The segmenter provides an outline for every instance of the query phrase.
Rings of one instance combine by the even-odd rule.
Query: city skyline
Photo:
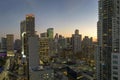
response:
[[[32,1],[26,0],[27,1],[20,0],[22,1],[14,1],[16,0],[11,1],[7,0],[9,1],[2,1],[0,4],[1,7],[0,8],[1,11],[0,16],[1,17],[0,22],[0,37],[4,37],[7,34],[15,34],[15,38],[20,38],[20,33],[19,35],[20,29],[20,22],[24,19],[25,15],[31,13],[35,15],[36,30],[38,33],[39,34],[46,31],[47,28],[54,28],[54,33],[58,33],[61,34],[66,37],[71,37],[71,36],[74,32],[75,29],[79,29],[81,35],[86,36],[94,37],[96,40],[97,30],[96,26],[97,18],[97,1],[95,0],[90,1],[88,0],[64,0],[58,1],[60,0],[54,0],[50,1],[46,0],[42,1],[44,0],[37,1],[37,0]]]

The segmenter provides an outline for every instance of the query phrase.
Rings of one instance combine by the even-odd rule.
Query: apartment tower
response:
[[[115,53],[119,53],[120,49],[119,48],[120,45],[119,44],[120,39],[119,34],[119,29],[120,31],[119,26],[120,28],[119,23],[120,22],[119,19],[120,14],[119,12],[120,0],[100,0],[98,1],[99,5],[99,8],[98,6],[99,12],[99,17],[97,29],[98,42],[97,49],[97,61],[96,65],[97,71],[97,80],[120,80],[118,79],[111,79],[112,73],[113,75],[112,68],[113,68],[112,65],[112,54]]]

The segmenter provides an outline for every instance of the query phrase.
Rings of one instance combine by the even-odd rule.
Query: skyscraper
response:
[[[73,53],[75,53],[75,54],[81,51],[81,41],[82,37],[79,33],[79,30],[76,29],[75,32],[76,33],[72,35],[72,43]]]
[[[20,33],[21,39],[22,43],[21,41],[22,45],[22,54],[24,54],[28,53],[27,48],[28,37],[34,36],[35,34],[35,18],[33,14],[27,14],[25,20],[21,21],[20,26]]]
[[[53,39],[54,35],[54,33],[53,28],[48,28],[47,30],[47,34],[48,38]]]
[[[97,52],[98,50],[97,56],[98,54],[97,59],[97,80],[111,80],[111,75],[112,74],[114,74],[111,71],[112,67],[111,66],[111,60],[112,60],[111,58],[112,52],[118,52],[120,51],[119,48],[119,26],[120,28],[119,23],[120,22],[119,19],[120,14],[119,12],[120,8],[119,7],[120,3],[119,5],[120,0],[99,0],[99,17],[97,29],[98,35],[98,39]],[[118,79],[112,79],[113,80],[120,80]]]
[[[93,48],[93,44],[92,37],[90,38],[87,36],[85,36],[82,41],[82,51],[85,53],[81,56],[83,56],[89,59],[93,54],[92,55],[93,51],[91,50],[95,50]]]
[[[1,39],[1,50],[7,50],[7,39],[3,37]]]
[[[20,27],[20,35],[22,41],[22,36],[23,32],[26,32],[26,21],[24,19],[22,22],[21,20]]]
[[[40,48],[39,52],[40,50],[40,58],[42,61],[46,61],[46,62],[50,59],[48,59],[50,55],[49,54],[49,41],[47,37],[41,37],[39,41]]]
[[[29,33],[29,36],[34,36],[35,32],[35,18],[33,14],[27,14],[26,17],[26,31],[28,35]]]
[[[111,80],[120,80],[120,0],[114,0],[114,6],[113,10],[114,12],[112,20],[112,49],[111,64]]]
[[[7,56],[14,56],[14,35],[12,34],[8,34],[6,35],[7,37]]]
[[[48,51],[50,55],[53,55],[54,53],[54,39],[53,41],[54,35],[54,28],[49,28],[47,29],[47,33],[48,41],[49,51]]]
[[[27,57],[26,60],[27,63],[27,67],[25,71],[26,71],[25,74],[27,71],[26,77],[27,75],[28,80],[29,78],[29,61],[28,56],[29,58],[29,53],[31,53],[29,50],[29,43],[28,42],[30,37],[34,37],[35,35],[35,18],[33,14],[27,14],[25,20],[24,20],[20,23],[20,27],[21,29],[20,30],[21,34],[20,32],[21,38],[22,48],[22,52],[21,52],[23,56],[24,57],[22,58]],[[31,48],[31,47],[30,46],[30,48]]]

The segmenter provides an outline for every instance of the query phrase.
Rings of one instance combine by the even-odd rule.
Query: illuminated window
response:
[[[103,36],[107,36],[106,32],[104,35],[103,33]]]
[[[109,32],[113,30],[111,29],[108,30]]]

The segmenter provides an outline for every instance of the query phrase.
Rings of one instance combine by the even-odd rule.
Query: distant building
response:
[[[45,37],[43,38],[47,37],[47,33],[45,32],[43,33],[42,34],[41,32],[40,37],[43,37],[41,38]]]
[[[55,53],[58,53],[59,46],[59,42],[57,41],[59,41],[59,37],[58,33],[55,34],[54,43],[54,49]]]
[[[94,51],[93,42],[92,37],[90,38],[87,36],[85,36],[82,41],[82,51],[85,53],[82,55],[80,55],[89,59],[91,56],[94,56],[94,53],[93,55]]]
[[[24,20],[20,22],[20,33],[21,41],[23,38],[22,36],[23,32],[26,32],[26,21]]]
[[[35,16],[32,14],[27,14],[26,17],[26,31],[29,36],[34,36],[35,32]]]
[[[1,50],[7,50],[7,39],[3,37],[1,39]]]
[[[16,50],[20,50],[21,48],[21,40],[20,39],[16,39],[14,45],[14,49]]]
[[[54,35],[54,29],[52,28],[48,28],[47,31],[47,37],[51,39],[53,39]]]
[[[85,46],[92,46],[93,45],[93,41],[92,37],[90,38],[87,36],[85,36],[82,41],[82,44]]]
[[[27,54],[28,52],[28,44],[27,46],[28,41],[28,37],[36,35],[35,34],[35,18],[33,14],[27,14],[25,20],[21,21],[20,26],[20,33],[21,37],[22,49],[22,54]]]
[[[14,35],[12,34],[8,34],[6,35],[7,37],[7,56],[14,56]]]
[[[58,41],[60,50],[61,49],[65,49],[67,46],[67,40],[61,35],[59,35],[59,40]]]
[[[66,39],[67,45],[67,49],[72,49],[72,38],[71,37],[67,37]]]
[[[79,33],[79,30],[76,29],[75,32],[75,34],[72,34],[72,48],[74,53],[76,54],[76,53],[81,51],[81,41],[82,37]]]
[[[39,52],[40,50],[40,59],[44,61],[48,61],[49,55],[50,57],[49,52],[49,39],[47,38],[41,37],[39,41],[40,48]]]
[[[28,59],[30,53],[30,58],[33,53],[31,52],[35,52],[36,48],[34,51],[34,47],[36,44],[34,44],[34,46],[33,43],[31,42],[33,39],[33,41],[35,40],[30,37],[33,37],[35,36],[35,16],[32,14],[27,14],[25,18],[25,20],[21,21],[20,26],[20,33],[21,37],[22,49],[21,53],[23,57],[27,57],[27,61],[26,61],[27,63],[27,67],[26,71],[27,73],[26,72],[27,76],[28,80],[29,78],[29,67],[32,62],[31,60],[29,61]],[[33,45],[33,46],[33,50],[32,47],[32,46],[29,45],[32,45]],[[35,60],[37,59],[35,58],[34,58]],[[30,38],[30,40],[28,39]]]

